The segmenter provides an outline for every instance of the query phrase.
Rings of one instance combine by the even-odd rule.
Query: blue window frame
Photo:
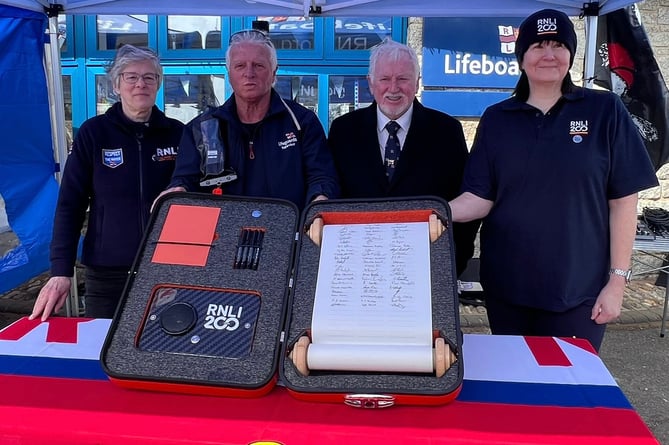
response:
[[[79,67],[62,67],[61,71],[63,90],[65,113],[66,139],[68,151],[71,149],[72,142],[77,130],[87,117],[86,112],[86,88],[73,88],[73,85],[83,85],[85,81],[82,71]]]
[[[87,118],[102,114],[114,103],[118,101],[118,98],[114,92],[112,84],[107,78],[105,70],[102,66],[94,66],[85,68],[86,75],[87,95],[86,101],[87,107]]]
[[[200,19],[196,17],[127,15],[123,16],[100,15],[65,17],[67,47],[63,54],[63,68],[69,67],[72,83],[72,118],[75,127],[88,118],[103,112],[118,99],[106,78],[104,67],[113,57],[119,43],[133,43],[157,49],[163,64],[165,77],[157,96],[157,105],[169,115],[185,121],[202,111],[206,105],[218,105],[231,95],[224,58],[230,33],[251,28],[253,20],[266,19],[270,22],[270,35],[277,48],[279,67],[276,87],[282,96],[294,99],[315,111],[327,131],[332,120],[345,112],[368,105],[371,101],[366,79],[370,48],[387,36],[402,42],[406,37],[406,19],[385,17],[363,18],[241,17],[214,16]]]

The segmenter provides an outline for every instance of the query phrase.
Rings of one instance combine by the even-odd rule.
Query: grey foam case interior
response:
[[[351,202],[321,201],[313,203],[305,210],[301,224],[301,236],[298,245],[295,285],[291,297],[288,327],[282,353],[280,373],[285,385],[294,391],[306,393],[381,393],[438,395],[448,394],[458,388],[462,381],[464,373],[461,354],[462,333],[460,329],[457,288],[455,273],[453,239],[449,229],[430,246],[430,256],[433,330],[438,330],[440,334],[458,355],[457,361],[449,368],[444,376],[438,378],[434,375],[423,374],[342,372],[315,371],[306,376],[298,372],[288,355],[295,342],[310,329],[320,256],[320,247],[313,243],[304,232],[305,227],[318,213],[342,211],[350,212],[395,211],[431,209],[450,221],[450,211],[446,202],[437,198],[380,201],[376,200]]]
[[[111,327],[101,355],[102,364],[108,374],[122,380],[166,382],[251,389],[262,387],[275,376],[279,355],[279,347],[289,276],[292,269],[292,255],[295,243],[295,232],[299,217],[298,209],[290,202],[278,200],[262,200],[183,193],[165,196],[156,210],[133,269],[134,278],[129,281]],[[234,359],[160,351],[152,352],[136,348],[136,337],[140,331],[154,286],[168,284],[255,291],[260,293],[261,302],[250,355]],[[153,263],[152,257],[170,206],[175,204],[194,206],[217,207],[221,209],[215,231],[216,235],[205,267]],[[258,269],[233,269],[234,257],[242,227],[262,227],[266,229]],[[254,217],[254,212],[259,212],[260,216]]]

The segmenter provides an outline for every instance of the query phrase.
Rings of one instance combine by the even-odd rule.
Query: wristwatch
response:
[[[626,270],[614,268],[611,268],[609,273],[612,275],[616,275],[624,277],[626,283],[629,283],[631,278],[632,273],[631,269]]]

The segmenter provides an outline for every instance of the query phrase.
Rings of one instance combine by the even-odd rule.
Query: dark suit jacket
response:
[[[363,198],[404,197],[430,195],[438,196],[448,201],[458,196],[468,152],[461,124],[458,120],[444,113],[423,106],[415,99],[411,124],[391,181],[387,181],[377,134],[377,107],[376,102],[366,108],[348,113],[332,121],[328,138],[328,145],[332,151],[341,186],[341,198]],[[463,224],[454,224],[454,236],[456,255],[456,267],[458,276],[464,271],[467,262],[473,255],[475,238],[480,221]]]

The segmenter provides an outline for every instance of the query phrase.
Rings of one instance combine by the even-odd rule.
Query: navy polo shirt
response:
[[[564,311],[585,302],[593,303],[608,279],[609,261],[609,200],[623,197],[658,184],[654,170],[638,131],[619,97],[609,92],[578,88],[567,94],[545,115],[525,102],[512,98],[489,107],[481,118],[463,182],[463,190],[495,203],[482,225],[480,279],[488,298],[499,298],[510,303],[554,311]]]

